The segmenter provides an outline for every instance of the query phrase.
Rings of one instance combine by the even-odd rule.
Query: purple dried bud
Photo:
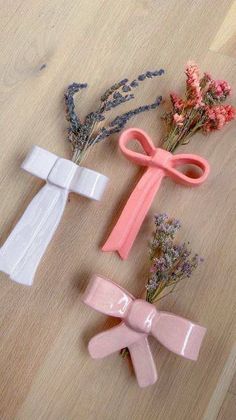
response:
[[[193,258],[193,264],[197,266],[198,265],[204,261],[204,258],[200,256],[197,254],[195,254]]]
[[[138,76],[138,80],[141,81],[145,80],[146,76],[145,74],[142,74]]]
[[[182,274],[186,276],[186,277],[190,277],[192,273],[192,267],[189,261],[185,261],[182,266],[181,269]]]
[[[176,230],[180,229],[181,225],[181,222],[177,219],[173,219],[171,222],[171,223],[174,229],[175,228]]]
[[[158,214],[154,216],[155,224],[158,226],[167,220],[168,220],[168,215],[165,213],[161,214]]]
[[[167,268],[167,263],[165,258],[163,257],[159,257],[161,258],[156,258],[154,261],[153,267],[154,267],[156,271],[158,271],[162,272],[166,270]]]
[[[137,81],[138,80],[133,80],[130,84],[131,87],[134,88],[138,86],[139,85]]]
[[[123,93],[124,92],[127,92],[131,90],[131,89],[128,85],[124,85],[122,88]]]
[[[122,95],[120,92],[114,92],[113,97],[115,99],[117,99],[123,96]]]

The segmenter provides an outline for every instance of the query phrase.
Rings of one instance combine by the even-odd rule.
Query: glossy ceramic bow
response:
[[[148,167],[146,171],[138,183],[127,202],[118,221],[102,249],[104,251],[117,251],[123,259],[127,258],[134,241],[142,223],[160,186],[161,182],[164,177],[171,177],[174,181],[189,186],[197,186],[203,183],[206,179],[209,173],[209,166],[206,160],[198,156],[191,154],[182,154],[174,155],[165,150],[155,147],[148,135],[142,130],[132,128],[123,132],[120,137],[119,142],[120,149],[127,158],[140,165]],[[201,176],[197,178],[192,178],[175,169],[176,167],[185,164],[195,165],[202,170]],[[127,148],[127,143],[135,139],[140,143],[146,153],[147,154],[143,154],[132,151]]]
[[[25,285],[31,285],[38,265],[61,219],[68,197],[69,192],[74,192],[98,201],[101,197],[108,180],[105,176],[89,169],[80,167],[71,161],[59,157],[35,145],[32,150],[26,158],[22,165],[22,168],[32,174],[46,180],[46,184],[38,193],[31,202],[21,218],[0,250],[0,270],[8,274],[12,280]]]
[[[97,335],[90,340],[89,345],[89,349],[90,355],[94,358],[102,358],[122,349],[128,347],[131,357],[138,383],[140,387],[145,387],[154,383],[157,379],[157,372],[149,346],[148,339],[148,335],[152,335],[169,350],[188,359],[195,360],[197,359],[199,351],[206,329],[186,319],[170,313],[157,310],[155,306],[141,299],[136,299],[128,292],[116,284],[107,279],[95,275],[91,280],[82,299],[89,306],[96,310],[108,315],[121,318],[123,321],[117,326]]]

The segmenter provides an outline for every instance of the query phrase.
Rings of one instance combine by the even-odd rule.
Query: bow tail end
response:
[[[147,337],[145,337],[134,343],[129,346],[129,350],[134,369],[137,380],[140,387],[143,388],[149,386],[153,384],[157,381],[158,377],[156,368],[150,348]]]
[[[127,259],[129,254],[129,247],[126,246],[126,241],[122,240],[122,234],[120,230],[119,230],[116,225],[105,243],[102,247],[102,251],[105,252],[118,252],[118,253],[123,260]]]
[[[184,345],[182,351],[181,355],[188,359],[195,361],[198,359],[200,349],[206,332],[206,328],[195,324],[191,333],[188,338],[186,336],[186,344],[185,348]]]
[[[119,256],[120,254],[121,259],[125,260],[128,258],[129,252],[129,248],[128,250],[126,244],[123,245],[119,247],[114,244],[112,240],[113,239],[109,237],[109,238],[105,244],[103,245],[102,250],[104,252],[118,252]]]
[[[14,273],[10,267],[10,265],[6,259],[0,248],[0,272],[3,272],[8,275],[11,280],[17,283],[28,286],[31,286],[33,282],[33,278],[32,276],[27,278],[23,276],[24,277],[15,276]]]
[[[5,273],[9,275],[10,275],[10,269],[9,265],[6,260],[6,258],[5,258],[3,253],[2,252],[0,248],[0,271]]]
[[[37,268],[44,253],[59,223],[65,207],[69,191],[61,189],[54,185],[46,184],[37,194],[30,203],[10,234],[0,250],[0,270],[8,274],[11,280],[24,285],[32,285]]]

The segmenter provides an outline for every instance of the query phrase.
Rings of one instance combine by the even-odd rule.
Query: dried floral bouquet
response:
[[[186,90],[184,98],[175,93],[171,93],[170,96],[172,107],[171,111],[165,113],[163,117],[166,125],[166,134],[162,142],[162,147],[167,150],[172,152],[180,145],[188,143],[190,139],[195,133],[200,132],[207,134],[213,131],[222,129],[226,124],[235,118],[235,108],[231,105],[227,104],[223,104],[231,94],[231,88],[227,81],[221,80],[214,80],[209,73],[204,73],[201,78],[199,67],[193,62],[188,62],[185,71],[187,77],[186,84]]]
[[[179,282],[187,278],[190,278],[193,272],[203,260],[198,254],[193,254],[189,248],[189,243],[175,243],[175,236],[181,226],[180,221],[176,219],[171,219],[165,214],[159,214],[155,216],[155,229],[149,249],[149,253],[151,264],[146,289],[146,300],[151,303],[153,303],[165,297],[174,291]]]
[[[179,220],[169,218],[167,214],[157,214],[154,219],[155,225],[155,229],[152,235],[152,238],[149,244],[149,249],[150,267],[145,288],[145,300],[152,304],[164,298],[173,292],[181,281],[190,278],[200,263],[203,262],[203,258],[197,254],[193,254],[189,247],[190,243],[176,243],[176,235],[181,227],[181,224]],[[128,356],[129,352],[127,347],[121,351],[122,357]]]
[[[74,83],[69,86],[65,94],[66,115],[69,123],[68,134],[68,141],[71,143],[73,155],[72,159],[75,163],[79,164],[85,156],[89,148],[94,145],[113,134],[120,132],[131,118],[141,113],[155,109],[160,105],[163,98],[159,95],[153,103],[140,106],[122,114],[107,122],[107,113],[125,103],[135,99],[134,91],[143,81],[160,76],[165,72],[162,68],[161,70],[147,71],[130,82],[128,79],[124,79],[114,84],[101,96],[98,108],[94,111],[88,114],[82,122],[75,110],[74,95],[78,92],[87,87],[87,83]]]

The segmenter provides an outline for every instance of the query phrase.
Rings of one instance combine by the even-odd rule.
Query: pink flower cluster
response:
[[[197,64],[188,61],[185,72],[187,76],[186,85],[187,89],[186,94],[186,99],[183,99],[174,92],[170,94],[172,104],[173,108],[172,119],[174,126],[180,128],[185,125],[185,122],[189,121],[190,116],[193,115],[193,119],[188,128],[193,128],[197,124],[199,129],[203,129],[203,132],[208,133],[213,130],[219,130],[228,122],[235,118],[235,109],[230,105],[221,105],[231,93],[231,87],[225,80],[214,80],[209,73],[205,73],[201,79],[200,76],[200,71]]]
[[[184,101],[174,92],[173,91],[170,95],[171,101],[173,106],[176,111],[181,111],[184,107]]]
[[[210,90],[213,94],[214,95],[219,98],[221,97],[225,97],[231,94],[231,88],[230,86],[226,81],[222,80],[211,80],[209,87],[209,92]]]
[[[177,113],[176,112],[173,116],[173,119],[176,125],[180,127],[183,126],[184,120],[185,119],[184,116]]]
[[[219,130],[224,127],[225,124],[235,118],[235,110],[232,106],[228,105],[217,105],[219,106],[208,107],[207,106],[205,111],[207,118],[207,120],[203,126],[203,130],[205,133],[209,133],[213,130]]]
[[[198,66],[193,62],[188,62],[186,68],[185,72],[187,76],[186,84],[187,86],[187,99],[188,97],[187,105],[196,108],[196,109],[203,105],[202,95],[201,91],[200,80],[200,72]]]
[[[187,77],[186,84],[186,92],[184,97],[181,97],[173,91],[170,95],[172,109],[164,114],[163,118],[166,124],[167,132],[163,142],[164,148],[172,153],[179,145],[187,144],[191,136],[200,131],[207,134],[213,131],[222,129],[226,124],[236,118],[236,110],[232,105],[224,104],[231,93],[231,87],[225,80],[214,80],[210,74],[205,72],[201,77],[199,67],[193,62],[188,62],[185,71]]]

